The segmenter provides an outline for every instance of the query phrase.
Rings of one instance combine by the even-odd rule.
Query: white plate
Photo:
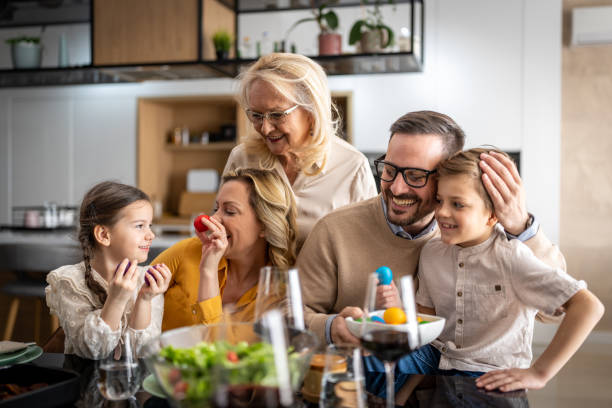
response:
[[[145,378],[142,385],[143,389],[152,395],[163,399],[167,398],[157,381],[153,374],[151,374]]]
[[[418,313],[417,316],[420,316],[423,320],[429,322],[418,325],[420,337],[420,346],[428,344],[437,338],[443,330],[445,323],[445,318],[437,316]],[[394,330],[407,331],[409,327],[405,324],[395,325],[371,322],[366,322],[368,330]],[[361,326],[364,322],[358,322],[349,317],[345,319],[349,330],[354,336],[359,337],[361,333]],[[382,318],[385,310],[380,310],[370,313],[370,316],[376,316]]]

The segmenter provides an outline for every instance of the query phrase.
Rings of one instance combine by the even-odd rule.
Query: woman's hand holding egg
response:
[[[202,255],[200,263],[200,274],[207,274],[216,277],[219,262],[224,254],[228,245],[227,234],[224,226],[216,218],[202,215],[195,219],[194,225],[196,228],[196,234],[202,242]]]

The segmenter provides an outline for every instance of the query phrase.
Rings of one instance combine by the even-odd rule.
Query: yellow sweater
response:
[[[199,266],[202,250],[202,243],[196,236],[181,241],[164,251],[151,264],[165,263],[172,272],[172,279],[164,299],[164,313],[162,325],[162,331],[197,324],[207,324],[220,322],[223,318],[223,311],[222,296],[227,280],[228,264],[224,257],[220,260],[218,271],[220,295],[200,302],[197,301],[199,280]],[[254,317],[255,302],[257,291],[257,284],[244,293],[237,302],[231,315],[232,321],[252,321]]]

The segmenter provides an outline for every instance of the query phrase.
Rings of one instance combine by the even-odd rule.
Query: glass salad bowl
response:
[[[283,328],[281,332],[270,329],[261,323],[224,323],[184,327],[164,332],[145,347],[145,360],[161,389],[174,407],[226,406],[256,407],[261,406],[290,406],[295,400],[294,394],[300,387],[311,358],[318,344],[316,336],[310,332]]]

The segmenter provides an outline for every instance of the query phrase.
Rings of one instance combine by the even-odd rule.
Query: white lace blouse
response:
[[[93,359],[100,359],[110,354],[124,337],[125,331],[129,332],[134,349],[140,357],[143,346],[152,339],[161,333],[161,326],[164,304],[164,297],[160,295],[155,296],[151,302],[151,320],[149,325],[146,329],[136,330],[128,326],[129,317],[134,305],[138,291],[134,291],[134,295],[128,303],[118,329],[113,331],[100,316],[103,305],[88,287],[85,280],[85,266],[83,262],[73,265],[66,265],[52,271],[47,275],[46,300],[52,314],[56,314],[65,333],[64,353],[77,355],[84,358]],[[109,285],[100,274],[92,269],[93,278],[107,291]],[[139,267],[140,285],[144,283],[145,267]]]

